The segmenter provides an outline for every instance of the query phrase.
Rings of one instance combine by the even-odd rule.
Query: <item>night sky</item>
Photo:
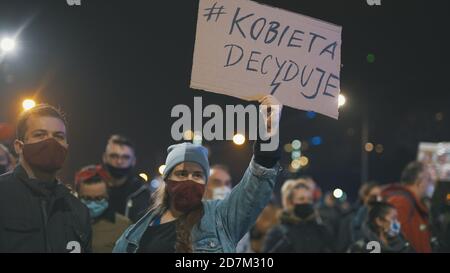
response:
[[[28,97],[60,107],[66,113],[69,123],[70,154],[61,176],[65,182],[71,183],[75,171],[84,165],[100,162],[107,138],[114,133],[124,134],[134,140],[137,147],[138,171],[144,171],[154,176],[165,159],[167,146],[174,143],[170,135],[171,124],[177,119],[169,117],[172,107],[178,104],[193,105],[193,96],[203,96],[203,104],[236,104],[247,103],[235,98],[189,89],[198,5],[198,0],[157,1],[83,0],[81,7],[69,7],[65,0],[0,0],[0,36],[14,33],[22,26],[26,25],[18,38],[19,50],[0,64],[0,122],[13,123],[21,108],[22,99]],[[419,141],[450,141],[449,38],[449,1],[382,1],[382,6],[368,6],[365,0],[280,0],[276,1],[256,1],[321,19],[343,26],[341,88],[347,99],[347,104],[341,109],[339,121],[319,115],[309,120],[305,111],[284,108],[281,126],[281,144],[297,139],[310,142],[311,137],[320,136],[323,142],[321,146],[312,146],[303,153],[310,158],[310,165],[299,173],[312,175],[325,191],[340,187],[354,197],[360,183],[361,161],[361,128],[363,113],[367,111],[369,119],[369,140],[384,147],[384,153],[369,153],[369,178],[384,183],[397,181],[404,164],[415,159]],[[211,163],[225,163],[232,169],[233,179],[237,182],[247,166],[251,156],[251,144],[238,147],[230,141],[203,142],[211,149]],[[283,153],[283,165],[287,168],[291,154]],[[368,53],[376,56],[373,64],[367,61]]]

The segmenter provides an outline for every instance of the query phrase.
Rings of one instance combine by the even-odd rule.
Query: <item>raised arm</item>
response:
[[[279,122],[282,106],[273,96],[267,96],[259,100],[262,106],[270,106],[270,113],[267,115],[263,114],[264,126],[269,129],[267,134],[272,138],[265,140],[258,139],[254,144],[254,155],[243,177],[238,185],[234,188],[229,196],[218,204],[217,212],[219,217],[221,217],[225,227],[235,243],[239,241],[255,222],[261,212],[271,199],[272,194],[276,179],[281,168],[278,162],[281,156],[281,152],[279,143]],[[272,150],[274,138],[276,138],[276,148]]]

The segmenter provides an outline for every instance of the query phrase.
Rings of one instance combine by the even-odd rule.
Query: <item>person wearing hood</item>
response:
[[[322,224],[317,212],[313,206],[313,198],[312,191],[304,183],[298,183],[286,191],[285,189],[283,198],[285,205],[280,217],[280,224],[276,226],[268,232],[264,243],[263,252],[268,253],[325,253],[332,252],[332,238],[330,230]]]
[[[398,212],[399,220],[403,228],[402,231],[404,238],[409,241],[416,252],[423,253],[428,253],[432,252],[431,241],[431,232],[429,222],[429,210],[423,201],[426,198],[431,198],[434,190],[435,182],[432,177],[430,170],[424,163],[418,162],[410,162],[402,172],[400,184],[394,184],[389,186],[383,190],[382,195],[385,200],[396,208]]]
[[[401,225],[398,219],[397,209],[388,203],[375,201],[377,202],[371,202],[367,220],[363,224],[361,228],[362,238],[357,241],[349,248],[348,252],[353,253],[414,253],[414,252],[409,243],[403,237],[401,233]]]
[[[150,204],[150,191],[145,182],[134,170],[136,163],[135,146],[128,138],[118,135],[112,135],[108,140],[105,151],[103,155],[103,167],[106,171],[107,177],[104,178],[108,185],[108,190],[110,206],[113,211],[129,218],[132,222],[136,222],[146,211]]]
[[[280,147],[273,151],[262,149],[263,140],[256,140],[254,147],[254,155],[242,179],[227,197],[222,200],[202,200],[204,195],[207,181],[210,171],[207,149],[200,145],[189,143],[176,144],[169,147],[163,177],[164,183],[160,185],[153,195],[154,200],[150,209],[137,223],[129,227],[117,241],[113,253],[148,253],[235,252],[236,245],[255,222],[258,216],[270,200],[277,175],[280,171],[279,161],[281,154]],[[261,104],[270,107],[270,114],[264,115],[264,123],[271,126],[266,126],[269,137],[278,134],[278,126],[281,113],[281,105],[273,96],[267,96],[259,100]]]

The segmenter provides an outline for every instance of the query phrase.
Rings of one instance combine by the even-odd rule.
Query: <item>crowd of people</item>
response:
[[[0,252],[73,252],[116,253],[227,252],[256,253],[326,253],[341,252],[424,253],[448,251],[449,214],[433,215],[431,201],[437,182],[428,166],[420,162],[412,162],[405,167],[397,184],[382,185],[374,181],[364,183],[360,188],[358,201],[354,205],[339,200],[329,193],[323,194],[318,183],[306,176],[284,181],[281,190],[281,205],[275,201],[273,190],[281,169],[279,162],[282,151],[263,151],[259,148],[263,140],[256,140],[253,149],[253,156],[243,177],[235,184],[227,165],[209,165],[207,148],[187,142],[169,146],[165,166],[158,189],[153,191],[135,171],[136,157],[133,142],[121,135],[114,135],[109,138],[100,164],[91,164],[80,169],[74,176],[74,189],[57,179],[57,172],[62,168],[68,149],[66,121],[61,111],[49,105],[42,104],[22,113],[17,123],[17,137],[13,144],[14,154],[0,144]],[[261,100],[260,104],[271,105],[279,104],[274,97],[268,96]],[[280,117],[280,113],[265,118]]]

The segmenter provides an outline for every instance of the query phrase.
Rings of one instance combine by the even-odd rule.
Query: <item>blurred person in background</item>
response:
[[[15,160],[14,156],[10,153],[7,147],[2,144],[0,144],[0,175],[1,175],[10,171],[14,169],[15,165]]]
[[[231,176],[229,170],[227,166],[223,165],[216,164],[211,167],[211,173],[209,177],[205,192],[205,199],[210,200],[222,200],[230,194],[232,189],[232,183]]]
[[[301,183],[302,180],[298,179],[287,179],[283,184],[281,188],[281,202],[283,209],[291,209],[292,207],[293,206],[288,197],[293,188],[299,183]]]
[[[369,204],[378,201],[382,201],[381,192],[381,188],[377,182],[373,181],[362,184],[359,190],[359,195],[358,200],[352,208],[346,213],[342,217],[339,223],[339,228],[338,235],[336,239],[336,252],[345,252],[349,247],[353,243],[360,239],[362,235],[361,231],[363,223],[367,220],[369,207]]]
[[[272,197],[269,203],[263,210],[257,219],[255,225],[251,229],[249,234],[250,243],[250,247],[243,247],[245,248],[240,250],[243,252],[252,253],[258,253],[262,252],[263,244],[266,236],[270,229],[279,224],[279,214],[281,211],[281,209],[276,201],[275,194],[272,194]]]
[[[404,169],[401,176],[400,184],[392,184],[382,191],[383,198],[397,209],[399,220],[402,226],[402,232],[405,239],[409,241],[416,252],[423,253],[428,253],[432,251],[431,244],[431,235],[429,223],[429,210],[423,202],[423,198],[430,198],[434,192],[435,182],[432,178],[429,168],[423,163],[415,161],[408,164]]]
[[[92,226],[92,251],[95,253],[111,253],[115,243],[122,233],[131,225],[131,221],[124,216],[113,211],[109,205],[109,199],[106,182],[103,180],[104,174],[100,166],[91,165],[83,168],[76,173],[75,180],[78,198],[86,205],[89,210]]]
[[[318,206],[323,194],[321,189],[316,182],[311,176],[304,175],[299,177],[298,181],[305,184],[306,186],[312,190],[313,197],[313,201],[316,207],[317,206]]]
[[[339,229],[341,220],[343,216],[347,211],[346,207],[350,206],[344,203],[348,202],[342,198],[339,199],[334,196],[332,192],[328,192],[324,194],[324,195],[318,207],[319,214],[323,222],[334,236],[338,236]]]
[[[268,232],[275,226],[279,224],[279,215],[282,210],[276,201],[276,197],[273,193],[271,200],[261,213],[257,219],[255,225],[251,228],[250,233],[250,238],[251,246],[249,251],[248,248],[246,252],[253,252],[258,253],[262,252],[263,248],[264,241],[266,237]],[[295,185],[297,183],[295,179],[289,179],[284,182],[281,189],[281,201],[282,207],[289,207],[286,192],[290,191]]]
[[[211,166],[210,175],[206,187],[204,199],[207,200],[222,200],[226,198],[230,194],[232,190],[232,182],[231,175],[227,166],[219,164]],[[248,231],[239,242],[236,247],[236,253],[247,253],[252,252],[251,247],[250,234]]]
[[[108,140],[105,151],[103,155],[103,165],[109,176],[106,180],[108,187],[110,207],[114,211],[125,216],[134,222],[144,215],[150,204],[150,191],[144,180],[133,170],[136,164],[135,146],[128,138],[118,135],[112,135]]]
[[[288,209],[291,204],[287,199],[288,194],[287,193],[291,191],[296,185],[301,184],[305,185],[311,192],[313,199],[314,206],[317,207],[319,204],[320,200],[322,196],[322,192],[320,188],[312,178],[313,177],[307,176],[301,176],[301,177],[294,179],[289,179],[284,182],[281,188],[282,204],[284,208]]]
[[[371,202],[367,218],[364,222],[361,230],[362,234],[362,238],[358,239],[350,248],[348,252],[355,253],[365,253],[369,252],[386,253],[412,253],[414,252],[409,243],[402,237],[401,230],[402,226],[399,221],[397,211],[394,206],[393,206],[388,203],[375,201],[376,202]]]
[[[291,188],[292,182],[288,181],[288,185],[283,192],[283,198],[285,206],[280,216],[280,224],[271,229],[266,236],[262,252],[269,253],[321,253],[332,252],[333,239],[330,232],[321,222],[317,215],[313,205],[313,192],[308,186],[303,183],[295,183]]]

